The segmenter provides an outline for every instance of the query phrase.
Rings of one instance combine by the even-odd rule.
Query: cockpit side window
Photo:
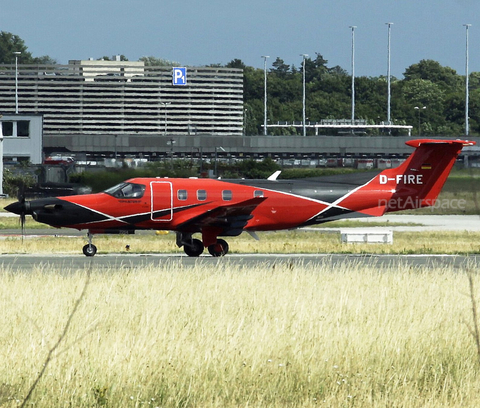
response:
[[[145,190],[145,185],[132,183],[128,183],[124,182],[119,184],[104,191],[105,193],[117,198],[129,199],[134,198],[139,198],[143,197]]]

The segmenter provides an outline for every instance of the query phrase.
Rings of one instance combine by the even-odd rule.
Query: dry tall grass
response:
[[[316,405],[334,407],[476,407],[480,405],[480,376],[475,345],[466,324],[472,320],[467,276],[460,271],[450,269],[422,270],[405,267],[384,270],[349,264],[335,266],[293,265],[280,262],[273,266],[258,264],[247,267],[230,266],[227,259],[215,266],[184,267],[177,262],[167,262],[163,267],[131,270],[93,271],[87,293],[65,339],[29,401],[36,407],[90,407],[94,406],[125,407],[157,406],[162,407],[304,407]],[[83,287],[86,271],[54,271],[44,267],[28,273],[0,272],[0,406],[13,407],[23,398],[40,370],[49,350],[57,340]]]
[[[465,254],[480,253],[480,232],[456,231],[394,232],[394,245],[384,244],[342,244],[339,233],[326,232],[321,230],[315,231],[295,230],[297,231],[286,231],[258,233],[261,239],[257,241],[245,233],[238,237],[227,237],[231,253],[361,253],[393,254],[428,253]],[[175,237],[173,233],[165,235],[156,235],[151,231],[144,235],[99,235],[94,237],[94,242],[98,249],[99,253],[124,253],[128,244],[131,253],[174,253],[183,254],[183,250],[178,248],[175,244]],[[81,254],[81,248],[87,242],[85,237],[30,237],[26,236],[23,240],[19,236],[0,240],[0,253],[62,253]]]

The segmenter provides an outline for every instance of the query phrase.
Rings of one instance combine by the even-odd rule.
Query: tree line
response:
[[[392,124],[413,126],[413,135],[461,135],[465,133],[465,75],[458,75],[456,71],[433,60],[422,60],[406,69],[401,80],[391,76],[391,120]],[[305,58],[306,104],[306,115],[307,121],[317,122],[323,119],[351,119],[352,101],[352,79],[350,73],[338,66],[328,67],[328,61],[318,52],[315,58]],[[281,58],[277,58],[267,72],[267,123],[302,121],[302,105],[303,60],[298,67],[286,65]],[[369,124],[379,124],[387,121],[387,105],[388,85],[387,76],[371,77],[361,76],[355,78],[355,119],[363,119]],[[263,134],[264,112],[264,70],[246,66],[239,60],[233,60],[226,66],[244,69],[244,94],[246,114],[246,134]],[[480,104],[480,72],[474,72],[469,75],[469,134],[480,134],[480,112],[477,108]],[[291,128],[269,128],[269,134],[277,135],[301,133],[301,128]],[[382,131],[373,129],[368,134],[377,134]]]
[[[433,60],[423,60],[406,68],[402,80],[391,76],[391,120],[392,124],[413,126],[413,135],[455,136],[465,134],[465,75],[459,75],[456,71]],[[339,66],[328,67],[328,62],[320,53],[316,53],[314,58],[308,57],[301,61],[298,67],[287,64],[278,56],[267,71],[267,123],[302,121],[303,63],[305,63],[306,103],[306,113],[307,121],[317,122],[323,119],[350,119],[352,104],[351,74]],[[248,136],[263,134],[264,112],[264,70],[247,66],[239,59],[234,59],[224,67],[244,69],[244,114],[245,132]],[[379,124],[387,121],[387,76],[372,77],[360,76],[355,78],[355,119],[363,119],[369,124]],[[0,63],[15,63],[14,51],[20,51],[19,64],[57,64],[50,56],[34,57],[20,37],[11,33],[0,31]],[[480,109],[480,72],[472,72],[469,76],[469,127],[471,136],[480,134]],[[269,135],[290,135],[300,133],[302,129],[293,127],[289,128],[269,128]],[[143,57],[145,65],[179,65],[168,60],[152,57]],[[375,135],[381,130],[368,130],[368,134]],[[128,61],[122,54],[121,60]],[[217,63],[209,66],[222,66]],[[99,59],[108,60],[108,56]]]

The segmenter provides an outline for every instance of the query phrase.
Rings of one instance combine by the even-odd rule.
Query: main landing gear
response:
[[[227,254],[229,249],[228,243],[225,240],[221,239],[217,239],[217,243],[208,246],[208,250],[211,255],[215,257],[218,257],[223,256]]]
[[[183,246],[184,251],[188,256],[193,257],[197,257],[201,255],[204,250],[204,246],[201,240],[194,238],[190,235],[185,235],[177,232],[177,246],[181,247]],[[217,239],[216,243],[208,246],[208,250],[211,255],[215,257],[219,257],[223,256],[227,254],[229,250],[229,245],[225,240],[221,239]]]

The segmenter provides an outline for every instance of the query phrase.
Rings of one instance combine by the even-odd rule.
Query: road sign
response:
[[[187,85],[187,71],[186,67],[174,67],[173,70],[173,85]]]

